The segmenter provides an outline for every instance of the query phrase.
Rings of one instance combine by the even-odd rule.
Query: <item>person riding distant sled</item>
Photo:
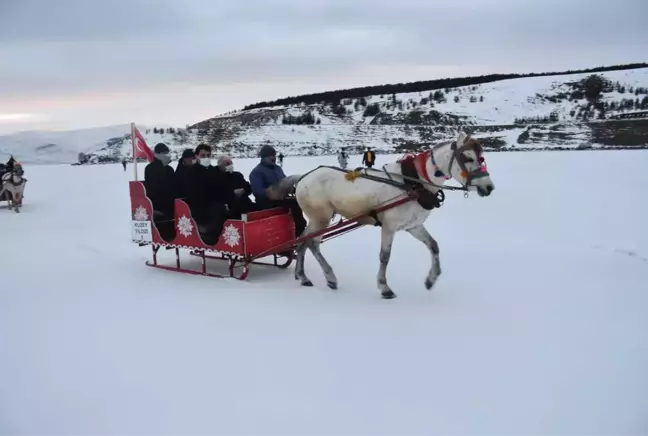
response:
[[[281,153],[279,153],[278,158],[278,165],[281,167],[283,167],[283,163],[284,155]]]
[[[174,235],[174,228],[173,224],[174,214],[174,203],[176,196],[176,188],[174,170],[168,165],[171,161],[170,151],[167,145],[163,143],[158,143],[154,148],[154,160],[145,167],[144,184],[146,188],[147,197],[151,199],[154,211],[153,215],[153,219],[160,232],[160,235],[166,240],[170,240]]]
[[[367,149],[363,155],[363,157],[362,164],[369,168],[372,168],[375,163],[375,154],[371,149],[370,147],[367,147]]]
[[[267,209],[275,207],[283,207],[289,209],[295,223],[296,238],[304,232],[307,224],[300,206],[294,198],[288,198],[280,200],[270,200],[266,194],[266,189],[275,183],[286,177],[282,169],[276,164],[276,151],[271,145],[264,145],[261,149],[259,154],[261,159],[260,163],[251,171],[249,178],[250,182],[257,206],[261,209]]]
[[[126,159],[122,159],[122,163],[121,161],[124,171],[126,171],[127,167],[127,163]]]
[[[5,165],[5,170],[8,172],[13,171],[15,160],[12,154],[10,157],[10,158]]]

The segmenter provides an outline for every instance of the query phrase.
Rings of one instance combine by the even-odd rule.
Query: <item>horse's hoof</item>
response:
[[[313,283],[309,280],[305,280],[301,282],[301,284],[302,286],[311,287],[313,286]]]
[[[390,290],[385,291],[381,292],[381,297],[384,299],[391,299],[396,298],[396,294],[392,291]]]
[[[337,290],[338,286],[337,283],[329,281],[330,282],[327,282],[328,287],[333,290]]]

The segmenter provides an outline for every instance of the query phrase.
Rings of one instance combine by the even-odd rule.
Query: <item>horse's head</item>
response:
[[[494,184],[487,169],[481,144],[475,139],[462,132],[455,141],[449,144],[445,144],[431,151],[430,159],[437,168],[449,178],[455,179],[463,186],[470,190],[476,190],[480,197],[489,196],[494,189]]]

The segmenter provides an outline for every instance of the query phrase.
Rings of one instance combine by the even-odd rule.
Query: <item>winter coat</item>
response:
[[[148,198],[150,198],[153,205],[153,209],[162,212],[166,215],[173,216],[174,212],[174,201],[176,197],[176,187],[174,171],[172,167],[165,165],[158,159],[155,159],[145,167],[144,182]]]
[[[227,173],[229,172],[223,172],[224,179],[226,180],[227,188],[231,195],[228,205],[232,213],[232,215],[238,218],[241,214],[250,212],[257,209],[256,206],[249,197],[252,193],[252,189],[250,184],[245,179],[242,173],[238,172]],[[243,189],[245,193],[240,196],[238,196],[233,192],[238,189]]]
[[[185,199],[189,196],[189,194],[193,189],[193,185],[192,174],[193,166],[189,166],[179,163],[176,168],[175,173],[175,177],[177,194],[178,198]]]
[[[345,153],[343,152],[342,152],[338,154],[338,161],[339,165],[343,168],[346,168],[347,164],[347,157]]]
[[[188,168],[188,177],[185,181],[185,198],[196,221],[201,224],[206,223],[209,218],[209,209],[215,204],[227,204],[229,198],[227,194],[227,187],[217,168],[213,167],[204,167],[197,163]]]
[[[363,157],[362,164],[371,165],[373,165],[375,162],[375,153],[372,151],[366,151],[363,155]]]
[[[254,195],[257,205],[263,209],[274,207],[272,203],[266,196],[265,191],[270,186],[286,177],[281,167],[275,164],[260,162],[252,171],[249,176],[252,192]]]

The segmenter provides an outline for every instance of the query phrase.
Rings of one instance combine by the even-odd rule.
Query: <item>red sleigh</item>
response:
[[[278,208],[254,212],[243,215],[241,220],[227,220],[224,224],[222,233],[215,245],[208,245],[202,240],[196,223],[186,202],[176,198],[173,221],[174,237],[165,239],[160,235],[160,230],[153,220],[153,208],[151,200],[147,196],[143,181],[129,181],[131,205],[132,240],[142,245],[152,245],[153,261],[146,261],[148,266],[166,270],[217,277],[224,275],[208,272],[206,259],[222,260],[229,262],[229,276],[242,280],[246,278],[249,272],[249,266],[254,263],[270,265],[286,269],[292,262],[292,256],[284,257],[275,250],[280,247],[283,252],[287,244],[294,240],[294,223],[291,217],[285,210]],[[190,254],[202,258],[202,270],[185,269],[181,266],[180,249],[189,249]],[[175,249],[175,266],[159,264],[157,257],[160,247]],[[271,257],[274,261],[270,263],[256,261],[260,255]]]

